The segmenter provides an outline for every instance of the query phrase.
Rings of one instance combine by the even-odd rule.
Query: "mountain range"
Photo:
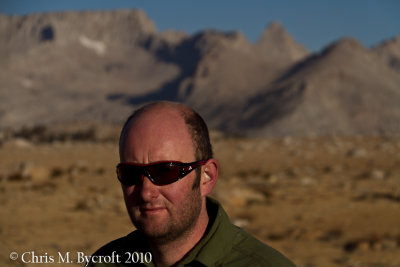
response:
[[[398,135],[400,131],[400,35],[369,48],[352,38],[343,38],[329,45],[319,53],[312,53],[295,41],[279,22],[271,22],[256,43],[250,43],[241,32],[225,32],[209,29],[190,35],[174,30],[158,32],[153,22],[140,10],[65,12],[14,16],[0,15],[0,129],[9,129],[78,122],[120,123],[136,108],[150,101],[161,100],[179,101],[196,109],[205,119],[211,128],[234,134],[256,136],[384,135]]]

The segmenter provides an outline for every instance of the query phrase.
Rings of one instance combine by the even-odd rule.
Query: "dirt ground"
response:
[[[400,140],[380,137],[348,138],[335,137],[307,139],[256,139],[228,138],[214,133],[213,138],[215,154],[221,165],[220,177],[213,195],[222,203],[233,222],[282,252],[299,266],[365,266],[384,267],[400,266]],[[89,255],[102,245],[133,230],[124,205],[120,186],[115,175],[115,166],[118,161],[116,142],[68,142],[45,144],[36,144],[19,139],[14,139],[1,144],[0,152],[0,266],[37,266],[42,264],[22,263],[21,256],[25,251],[25,261],[33,258],[45,264],[51,262],[51,256],[69,253],[75,263],[51,264],[46,266],[83,266],[76,263],[78,252]],[[10,260],[11,252],[19,253],[18,259]]]

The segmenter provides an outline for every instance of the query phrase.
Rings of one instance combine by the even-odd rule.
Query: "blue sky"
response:
[[[266,26],[273,21],[279,21],[292,36],[300,43],[312,51],[318,51],[330,43],[343,37],[354,37],[368,47],[375,45],[384,40],[400,34],[400,0],[338,0],[334,1],[320,0],[297,1],[293,0],[270,1],[254,0],[204,0],[200,1],[180,0],[171,1],[127,0],[70,0],[66,1],[56,0],[0,0],[0,13],[11,15],[20,15],[45,12],[71,10],[96,10],[130,8],[139,8],[145,11],[148,17],[154,21],[159,31],[170,29],[182,30],[189,34],[208,28],[225,31],[240,30],[252,42],[256,41]]]

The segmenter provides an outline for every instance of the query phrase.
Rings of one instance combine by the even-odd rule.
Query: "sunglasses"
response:
[[[165,185],[173,183],[183,178],[187,175],[192,171],[198,167],[206,164],[207,160],[198,161],[189,163],[184,163],[176,161],[163,161],[146,164],[134,163],[119,163],[117,166],[117,175],[118,179],[123,185],[128,186],[137,185],[141,184],[144,176],[148,177],[153,184],[158,185]]]

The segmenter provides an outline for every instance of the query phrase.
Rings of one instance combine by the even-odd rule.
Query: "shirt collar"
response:
[[[207,200],[207,209],[209,216],[209,223],[205,234],[193,249],[182,259],[178,265],[184,266],[188,264],[192,265],[194,262],[199,263],[205,266],[215,266],[223,256],[229,254],[232,249],[237,232],[237,228],[230,223],[228,216],[220,204],[215,200],[208,197]]]

